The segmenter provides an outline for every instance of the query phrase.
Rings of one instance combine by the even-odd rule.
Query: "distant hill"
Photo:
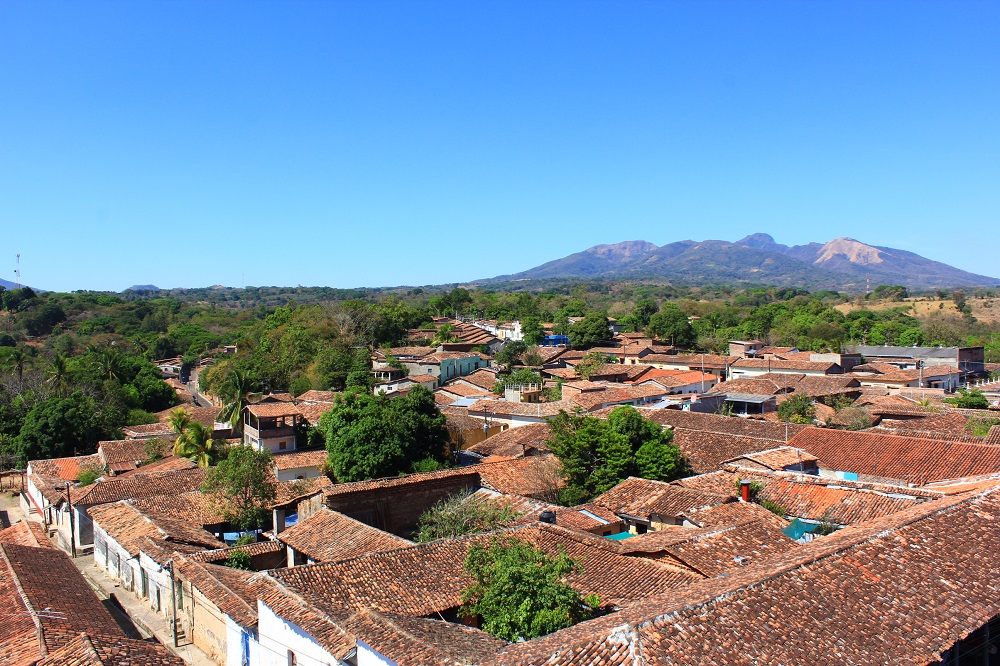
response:
[[[134,285],[125,290],[126,291],[144,292],[155,291],[160,291],[160,288],[154,285],[148,284],[150,285]]]
[[[16,283],[4,279],[0,279],[0,285],[6,289],[14,289],[18,286]],[[39,289],[34,287],[30,287],[37,293],[44,293],[44,290]],[[27,285],[20,285],[23,286],[29,286]]]
[[[973,274],[910,252],[886,247],[868,245],[850,238],[839,238],[828,242],[794,246],[779,244],[767,233],[755,233],[735,242],[708,240],[699,242],[688,240],[658,246],[647,241],[628,241],[611,245],[599,245],[516,274],[496,277],[490,280],[505,280],[567,278],[663,278],[681,282],[745,282],[846,290],[864,289],[867,273],[873,284],[901,284],[912,289],[989,286],[1000,285],[1000,278]]]

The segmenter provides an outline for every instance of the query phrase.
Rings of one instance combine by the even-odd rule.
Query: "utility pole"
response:
[[[16,280],[16,288],[19,290],[21,286],[20,281],[21,277],[20,266],[20,253],[16,253],[16,268],[15,272]]]

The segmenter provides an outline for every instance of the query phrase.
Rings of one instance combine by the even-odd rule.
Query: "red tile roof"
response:
[[[29,462],[32,474],[51,479],[60,479],[64,481],[76,481],[82,471],[88,468],[100,468],[104,466],[98,454],[91,455],[51,459],[35,460]]]
[[[32,520],[23,520],[5,529],[0,529],[0,543],[10,543],[16,545],[46,548],[52,548],[54,547],[47,535],[44,527],[39,523]]]
[[[1000,570],[994,554],[1000,551],[1000,532],[992,527],[1000,515],[1000,504],[995,493],[979,498],[967,497],[928,503],[866,524],[850,527],[774,557],[730,572],[728,576],[693,583],[684,589],[635,602],[615,614],[575,626],[535,640],[509,646],[488,663],[492,666],[508,664],[630,664],[639,650],[649,663],[792,664],[829,663],[833,654],[839,664],[924,664],[939,661],[944,651],[1000,613],[1000,598],[996,583]]]
[[[285,531],[277,535],[277,539],[316,562],[331,562],[348,559],[371,553],[392,550],[413,545],[409,541],[370,526],[324,507]]]
[[[328,452],[324,449],[318,450],[305,450],[274,454],[273,459],[275,468],[280,471],[302,468],[313,468],[318,469],[323,467],[327,461],[328,457]]]
[[[551,432],[549,424],[545,423],[532,423],[521,426],[509,428],[474,445],[467,450],[485,457],[492,456],[517,457],[539,453],[548,452],[547,441]]]
[[[593,499],[592,503],[606,508],[619,515],[626,515],[646,519],[653,515],[673,518],[677,518],[694,509],[716,505],[731,501],[735,496],[734,492],[729,494],[700,491],[663,482],[633,477],[629,477],[613,488]]]
[[[119,477],[114,477],[83,487],[71,489],[72,504],[80,506],[109,503],[125,499],[138,499],[198,490],[204,480],[206,468],[195,468],[187,470],[126,475]]]
[[[488,534],[436,541],[390,552],[373,554],[342,562],[295,567],[271,572],[279,581],[328,608],[343,609],[371,608],[379,612],[399,613],[414,616],[425,616],[455,608],[461,604],[461,592],[472,582],[462,567],[470,545],[486,543],[497,536]],[[683,585],[699,577],[677,567],[621,556],[615,544],[603,538],[554,526],[538,525],[505,530],[500,533],[528,541],[548,553],[564,551],[579,561],[582,569],[568,577],[568,582],[583,593],[598,593],[604,605],[617,605],[629,599],[638,598]]]
[[[902,480],[920,485],[935,481],[1000,472],[1000,447],[986,445],[892,436],[888,435],[816,428],[809,428],[798,433],[789,443],[818,457],[822,468],[857,473],[877,477]]]

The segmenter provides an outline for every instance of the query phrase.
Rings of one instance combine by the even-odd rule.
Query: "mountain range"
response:
[[[745,282],[783,286],[803,286],[851,291],[864,291],[867,278],[873,287],[880,284],[903,285],[911,289],[989,286],[1000,285],[1000,278],[977,275],[903,250],[866,244],[850,238],[839,238],[823,243],[789,246],[778,243],[767,233],[755,233],[735,242],[716,240],[697,241],[687,240],[659,246],[647,241],[628,241],[610,245],[599,245],[515,274],[495,277],[488,281],[582,278],[590,279],[655,278],[687,283]]]

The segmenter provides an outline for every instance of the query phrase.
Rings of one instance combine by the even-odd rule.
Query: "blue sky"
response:
[[[789,245],[848,236],[873,244],[899,247],[982,274],[1000,274],[1000,2],[458,2],[7,2],[0,3],[0,277],[12,279],[15,252],[21,252],[23,281],[46,289],[122,289],[141,282],[165,287],[221,284],[367,286],[456,282],[522,270],[599,243],[644,239],[660,244],[686,239],[735,239],[760,230]]]

